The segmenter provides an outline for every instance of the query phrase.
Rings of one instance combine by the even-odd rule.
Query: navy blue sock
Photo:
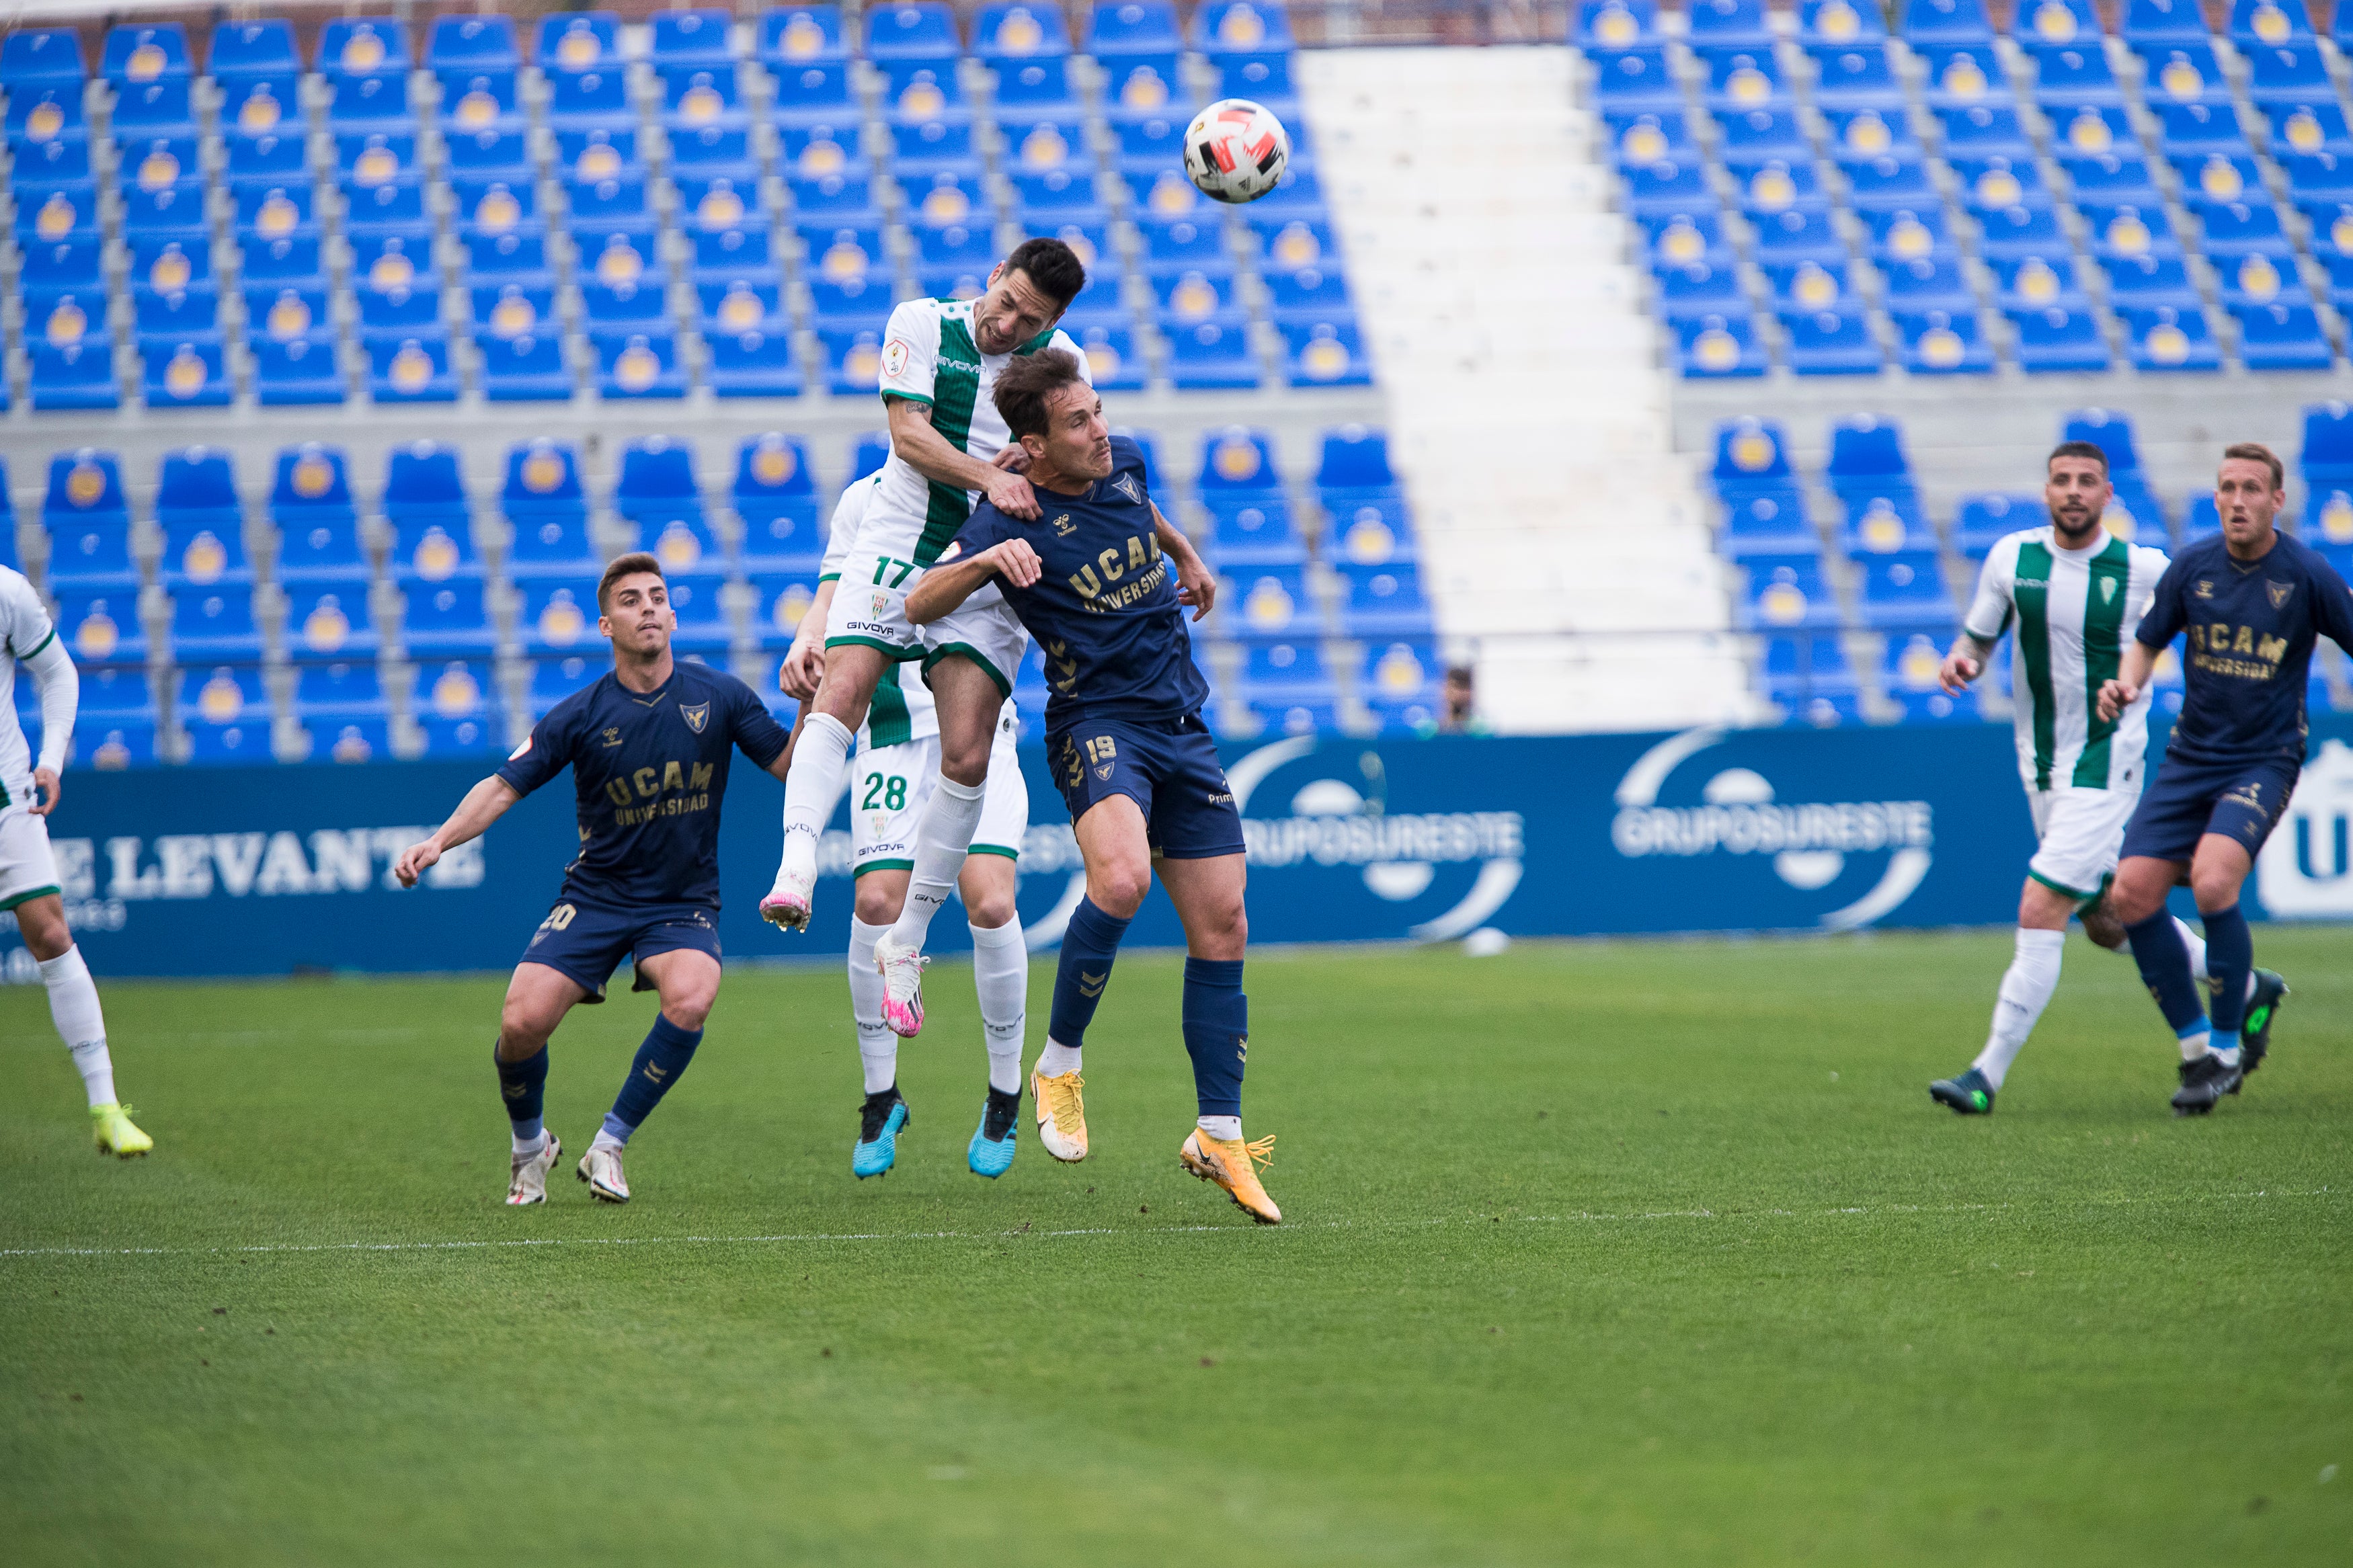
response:
[[[604,1131],[624,1144],[690,1065],[703,1032],[682,1030],[659,1013],[635,1058],[633,1067],[604,1123]]]
[[[2178,1037],[2189,1035],[2207,1026],[2204,1013],[2189,963],[2188,950],[2170,914],[2161,907],[2154,915],[2126,929],[2134,957],[2147,987]],[[2209,961],[2210,972],[2213,963],[2211,936]]]
[[[1243,961],[1208,961],[1188,956],[1185,967],[1181,1022],[1186,1047],[1194,1067],[1199,1115],[1239,1116],[1248,1044],[1247,999],[1242,988]]]
[[[2204,914],[2211,1025],[2217,1037],[2211,1042],[2213,1049],[2222,1050],[2235,1044],[2244,1016],[2249,976],[2253,967],[2252,932],[2238,903],[2227,909]],[[2221,1037],[2227,1034],[2232,1037],[2226,1043]]]
[[[549,1054],[544,1045],[533,1057],[512,1062],[497,1056],[494,1044],[494,1060],[514,1138],[527,1142],[539,1137],[543,1125],[543,1089],[549,1068]]]
[[[1105,988],[1119,945],[1131,920],[1110,915],[1083,896],[1070,920],[1060,948],[1048,1032],[1052,1042],[1075,1049],[1080,1048]]]

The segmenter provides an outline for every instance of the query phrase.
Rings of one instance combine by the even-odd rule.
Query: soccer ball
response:
[[[1247,100],[1229,99],[1211,103],[1194,119],[1184,134],[1183,155],[1187,175],[1198,189],[1217,201],[1233,204],[1252,202],[1273,189],[1285,171],[1290,149],[1288,133],[1279,120],[1263,106]]]

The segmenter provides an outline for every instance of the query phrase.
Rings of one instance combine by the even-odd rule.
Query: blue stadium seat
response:
[[[1089,360],[1091,382],[1099,390],[1140,390],[1146,384],[1145,362],[1135,342],[1134,330],[1124,325],[1084,324],[1074,329],[1066,321]]]
[[[113,408],[119,405],[120,392],[113,367],[111,342],[94,337],[85,342],[58,347],[41,342],[26,345],[30,364],[30,401],[35,410]]]
[[[745,438],[741,447],[730,492],[731,503],[744,529],[740,550],[746,571],[787,573],[813,578],[823,552],[824,535],[818,526],[816,498],[805,444],[797,437],[771,432]]]
[[[109,342],[106,331],[107,301],[102,289],[88,294],[62,294],[39,301],[37,315],[28,310],[27,333],[37,332],[39,345],[53,349],[104,346]],[[159,304],[142,302],[141,327],[164,328],[183,316],[194,318],[185,324],[208,331],[213,330],[211,306],[216,302],[207,290],[205,294],[162,297]]]
[[[641,178],[611,178],[589,185],[567,184],[565,189],[568,225],[586,251],[595,256],[604,237],[617,233],[636,236],[651,227],[654,216],[649,205],[647,182]]]
[[[712,66],[731,62],[734,58],[730,13],[723,9],[671,9],[656,11],[651,17],[649,57],[659,66],[693,65]]]
[[[1385,645],[1366,644],[1356,684],[1361,699],[1383,721],[1384,731],[1414,731],[1432,722],[1440,700],[1438,678],[1441,667],[1434,650],[1427,642],[1398,641]]]
[[[1822,205],[1827,199],[1819,171],[1810,157],[1802,157],[1793,162],[1772,157],[1732,170],[1738,184],[1741,206],[1752,215],[1775,213],[1793,207]],[[1646,205],[1686,206],[1707,188],[1704,180],[1696,190],[1683,192],[1664,191],[1660,198],[1646,201]],[[1640,189],[1675,166],[1662,163],[1629,179],[1630,189]]]
[[[425,738],[425,757],[470,756],[504,747],[503,720],[489,665],[453,659],[435,670],[420,671],[411,708],[413,718]]]
[[[1696,162],[1702,152],[1685,114],[1680,110],[1649,111],[1611,117],[1609,126],[1613,161],[1622,170],[1645,166],[1662,160]],[[1170,145],[1181,153],[1181,123],[1158,119],[1141,124],[1166,130],[1142,145],[1132,144],[1127,125],[1120,127],[1123,155],[1146,163],[1156,163],[1167,156]]]
[[[2286,247],[2286,236],[2278,209],[2265,198],[2253,201],[2196,205],[2196,210],[2201,223],[2203,249],[2210,258],[2241,255],[2252,251],[2274,252]]]
[[[1703,262],[1689,266],[1663,268],[1655,273],[1662,310],[1669,320],[1694,319],[1710,315],[1746,314],[1750,304],[1736,266],[1714,267]],[[1820,270],[1813,262],[1799,265]]]
[[[366,341],[369,394],[375,401],[392,403],[454,402],[460,388],[450,363],[449,342],[445,333],[438,331],[403,338],[373,338]]]
[[[1978,300],[1962,270],[1959,256],[1949,253],[1881,263],[1887,309],[1897,315],[1940,311],[1957,316],[1973,313]]]
[[[2160,205],[2142,205],[2135,203],[2104,205],[2078,201],[2078,207],[2090,232],[2091,253],[2101,258],[2127,258],[2147,256],[2179,256],[2182,250],[2165,208]]]
[[[1822,109],[1846,110],[1874,109],[1886,112],[1900,112],[1903,105],[1902,91],[1884,45],[1873,39],[1866,43],[1810,47],[1808,51],[1817,68],[1815,100]]]
[[[668,399],[684,396],[688,384],[687,373],[679,363],[676,342],[669,331],[591,331],[589,340],[596,359],[596,388],[601,397],[627,399]]]
[[[1960,110],[1973,107],[2007,108],[2015,106],[2000,58],[1989,40],[1975,43],[1941,45],[1923,50],[1925,100],[1933,110]]]
[[[860,104],[844,59],[806,61],[771,70],[776,94],[770,112],[789,157],[797,159],[800,153],[796,139],[818,128],[855,127],[860,120]],[[845,132],[854,153],[855,133]]]
[[[2340,400],[2307,405],[2303,411],[2303,434],[2299,447],[2298,469],[2313,489],[2342,489],[2353,484],[2353,408]]]
[[[2160,144],[2168,155],[2211,153],[2237,157],[2250,152],[2234,107],[2229,104],[2166,104],[2159,108]]]
[[[2079,205],[2110,206],[2118,204],[2137,204],[2153,211],[2161,210],[2162,198],[2147,162],[2135,150],[2062,156],[2057,162],[2067,175],[2071,195]]]
[[[2225,108],[2230,102],[2228,81],[2210,46],[2201,40],[2153,46],[2141,51],[2147,72],[2145,91],[2153,108],[2187,104],[2202,104]]]
[[[1903,551],[1862,558],[1857,607],[1863,624],[1876,627],[1949,626],[1957,620],[1957,612],[1934,549]]]
[[[406,607],[401,636],[405,651],[410,658],[488,658],[495,647],[496,635],[485,605],[484,580],[479,572],[452,572],[439,577],[404,574],[398,580]]]
[[[1173,333],[1204,321],[1241,322],[1248,315],[1237,296],[1235,279],[1229,273],[1187,270],[1152,278],[1161,326]]]
[[[1259,564],[1300,564],[1307,559],[1307,547],[1294,526],[1287,501],[1279,490],[1232,495],[1210,508],[1209,551],[1220,567]]]
[[[1851,204],[1862,212],[1897,208],[1914,209],[1936,204],[1940,195],[1921,160],[1891,154],[1844,165]]]
[[[2030,373],[2105,371],[2112,363],[2108,346],[2096,321],[2087,309],[2052,305],[2038,310],[2007,310],[2018,335],[2017,354],[2021,368]]]
[[[284,637],[286,656],[296,660],[374,658],[381,639],[374,619],[372,597],[366,584],[322,580],[288,585]]]
[[[172,593],[171,643],[178,661],[259,660],[263,653],[262,637],[254,617],[251,584],[216,583],[206,584],[183,584]]]
[[[1798,39],[1806,46],[1833,46],[1886,37],[1885,25],[1876,6],[1850,0],[1802,0],[1798,8]]]
[[[75,189],[53,189],[43,193],[37,205],[28,198],[18,203],[15,229],[21,241],[45,245],[100,236],[97,192],[92,185]],[[175,193],[185,188],[175,186],[169,189]],[[133,192],[134,201],[142,194]]]
[[[1809,205],[1768,214],[1750,213],[1747,217],[1756,234],[1756,258],[1761,264],[1791,263],[1810,258],[1830,265],[1845,261],[1847,249],[1827,207]]]
[[[2197,0],[2128,0],[2119,32],[2136,49],[2176,42],[2203,42],[2211,36]]]
[[[2006,311],[2031,311],[2055,307],[2064,310],[2088,310],[2090,302],[2078,279],[2074,260],[2063,241],[2050,255],[2031,252],[2014,257],[1989,258],[1997,278],[1997,304]]]
[[[1687,11],[1688,42],[1695,48],[1706,49],[1769,47],[1773,37],[1767,26],[1763,0],[1695,0]]]
[[[176,719],[192,743],[187,760],[193,764],[261,763],[272,760],[270,705],[257,668],[223,666],[207,670],[185,668],[174,709]]]
[[[761,14],[754,43],[754,57],[773,70],[816,60],[844,60],[849,56],[839,8],[832,4],[767,9]]]
[[[2111,68],[2098,32],[2094,29],[2082,41],[2061,44],[2036,43],[2027,46],[2026,53],[2036,68],[2035,96],[2045,108],[2083,104],[2123,105],[2123,91]]]
[[[1766,696],[1778,702],[1801,702],[1816,697],[1851,697],[1859,689],[1857,681],[1839,639],[1835,635],[1776,635],[1763,638]]]
[[[1740,50],[1704,54],[1701,58],[1708,74],[1703,98],[1712,110],[1739,111],[1788,102],[1790,94],[1770,45]]]
[[[389,706],[385,698],[378,672],[372,663],[341,661],[308,663],[300,668],[292,707],[293,716],[310,737],[309,761],[352,765],[389,758]]]
[[[1858,559],[1905,552],[1935,552],[1938,542],[1907,475],[1874,487],[1860,487],[1842,497],[1846,513],[1838,536],[1841,549]]]
[[[408,101],[409,79],[405,70],[366,74],[324,74],[331,98],[327,109],[328,127],[339,132],[371,128],[392,130],[410,128],[416,122]]]
[[[1954,524],[1956,547],[1970,561],[1980,561],[1994,543],[2012,531],[2040,526],[2048,519],[2039,494],[1977,493],[1962,496],[1957,503]]]
[[[1849,268],[1837,262],[1827,266],[1810,259],[1792,265],[1773,264],[1764,268],[1775,306],[1784,312],[1808,312],[1824,310],[1861,310],[1865,308],[1854,288]]]
[[[547,112],[549,125],[561,135],[569,132],[625,125],[632,114],[623,67],[617,61],[580,69],[559,69],[546,73],[550,91]]]
[[[271,520],[281,531],[277,574],[283,584],[313,577],[364,578],[368,567],[359,542],[345,455],[338,448],[311,443],[282,449],[278,456],[269,504]]]
[[[2100,447],[2106,455],[2112,476],[2138,475],[2141,468],[2137,456],[2135,429],[2130,416],[2121,411],[2093,407],[2071,412],[2063,418],[2061,436],[2062,441],[2085,441]]]
[[[1433,629],[1433,617],[1414,563],[1400,560],[1370,566],[1344,562],[1335,567],[1344,590],[1339,608],[1343,635],[1362,638],[1427,637]]]
[[[2196,372],[2220,369],[2220,352],[2203,308],[2196,306],[2121,310],[2119,313],[2125,324],[2131,360],[2137,369],[2146,372]]]
[[[1873,258],[1883,263],[1925,258],[1953,250],[1955,243],[1944,207],[1931,203],[1918,207],[1875,209],[1860,214],[1871,234],[1869,244]]]
[[[804,380],[789,324],[779,322],[765,329],[736,332],[705,332],[709,357],[707,371],[710,391],[721,397],[789,397],[800,395]]]
[[[102,263],[104,242],[100,235],[89,236],[50,243],[18,241],[21,255],[19,286],[28,318],[47,315],[46,302],[60,295],[86,293],[101,300],[107,291]],[[132,279],[135,290],[142,292],[149,288],[134,257]],[[186,288],[185,279],[177,287]],[[184,268],[192,275],[192,266]]]
[[[508,571],[516,580],[550,576],[575,579],[600,572],[604,559],[590,537],[588,510],[581,485],[576,453],[569,444],[541,437],[512,447],[500,498],[501,509],[514,530],[508,557]]]
[[[1678,372],[1684,376],[1716,378],[1761,376],[1769,362],[1767,353],[1757,336],[1752,318],[1743,313],[1705,316],[1672,323],[1676,331],[1676,362]]]
[[[1938,109],[1936,113],[1943,131],[1945,149],[1948,157],[1980,157],[1999,154],[2031,159],[2036,152],[2015,107],[2001,103],[1978,103],[1964,107]]]
[[[1365,385],[1372,384],[1372,368],[1352,316],[1336,321],[1293,320],[1276,323],[1284,343],[1286,374],[1293,385]]]
[[[1726,511],[1718,546],[1725,555],[1737,560],[1750,555],[1776,555],[1810,552],[1819,548],[1819,538],[1808,518],[1803,494],[1785,479],[1777,487],[1725,490],[1719,498]]]
[[[1907,0],[1899,24],[1902,36],[1915,47],[1947,42],[1964,43],[1990,39],[1993,33],[1979,0]]]
[[[2186,199],[2195,204],[2234,202],[2246,198],[2251,192],[2260,195],[2263,188],[2263,179],[2250,151],[2229,154],[2217,152],[2170,157]],[[2295,169],[2290,167],[2291,186],[2298,199],[2305,199],[2305,191],[2294,189]],[[2331,199],[2324,190],[2313,192],[2314,199]],[[2353,182],[2345,186],[2347,195],[2353,196]],[[2306,163],[2301,157],[2289,160],[2291,165]]]
[[[2333,102],[2308,104],[2297,103],[2268,105],[2265,110],[2275,152],[2285,163],[2295,155],[2327,152],[2342,153],[2353,150],[2353,132],[2349,132],[2342,108]]]
[[[148,640],[139,609],[139,594],[135,585],[99,585],[77,587],[67,584],[55,589],[56,629],[78,665],[143,665],[148,658]],[[16,682],[20,691],[33,684],[28,679]]]
[[[255,395],[263,406],[340,405],[346,397],[346,385],[334,342],[323,338],[298,337],[281,341],[261,337],[249,343],[255,361]]]
[[[746,119],[739,100],[736,72],[732,65],[662,66],[656,76],[661,89],[660,119],[671,132],[695,133],[705,130],[742,126]]]
[[[1720,266],[1737,266],[1738,258],[1726,241],[1715,204],[1711,200],[1704,205],[1678,212],[1651,215],[1636,215],[1636,224],[1643,231],[1645,258],[1654,268],[1687,265],[1703,261]]]
[[[1708,474],[1718,493],[1730,494],[1765,489],[1780,490],[1795,487],[1786,433],[1778,422],[1746,417],[1719,423],[1715,431],[1715,456]]]
[[[1788,353],[1790,370],[1801,375],[1866,374],[1878,373],[1883,366],[1883,353],[1862,310],[1783,311],[1779,320],[1788,338]]]
[[[218,82],[224,98],[216,121],[228,153],[227,172],[231,179],[273,167],[301,170],[307,155],[304,135],[308,129],[301,100],[299,72],[290,69],[282,75],[259,75]]]
[[[2219,512],[2211,492],[2191,495],[2183,518],[2181,542],[2186,544],[2221,531]]]
[[[1747,583],[1736,614],[1736,622],[1746,629],[1832,628],[1839,623],[1838,606],[1822,574],[1820,554],[1809,551],[1782,555],[1757,554],[1743,560]]]
[[[89,130],[83,106],[84,87],[78,79],[69,83],[26,83],[11,89],[5,121],[5,136],[12,149],[26,146],[37,146],[59,140],[86,140]]]
[[[1842,160],[1873,157],[1891,152],[1919,155],[1925,150],[1911,127],[1908,117],[1898,111],[1870,109],[1858,110],[1831,109],[1822,111],[1830,132],[1829,150],[1833,157]]]
[[[2243,45],[2241,50],[2250,68],[2248,96],[2258,108],[2297,102],[2333,103],[2335,92],[2317,44],[2308,37],[2298,43],[2280,46]]]
[[[2232,313],[2241,331],[2240,357],[2249,370],[2327,370],[2334,365],[2336,354],[2311,304],[2275,304],[2232,307]]]
[[[726,576],[707,571],[696,572],[665,567],[666,590],[676,618],[672,645],[682,653],[712,654],[723,652],[733,642],[733,625],[725,605]]]
[[[246,285],[272,284],[293,284],[297,286],[316,286],[326,278],[322,258],[322,237],[316,230],[293,237],[265,240],[250,236],[240,236],[242,279]]]
[[[512,19],[501,15],[445,16],[434,19],[424,60],[427,68],[437,72],[472,68],[514,70],[523,63]]]
[[[825,361],[828,390],[839,396],[872,395],[880,385],[881,345],[879,333],[870,330],[819,326],[816,331]]]
[[[559,654],[592,649],[598,641],[595,576],[585,576],[576,580],[535,580],[519,585],[522,601],[517,621],[518,637],[525,651],[534,654]]]
[[[1643,109],[1682,110],[1683,96],[1663,47],[1651,44],[1596,53],[1590,57],[1595,71],[1593,94],[1596,106],[1607,111],[1627,111]]]
[[[221,407],[232,403],[235,389],[225,367],[222,346],[218,341],[177,342],[161,338],[142,344],[143,363],[142,390],[145,402],[150,410],[188,407]]]
[[[1617,49],[1660,40],[1656,8],[1651,0],[1579,0],[1572,24],[1571,40],[1584,49]]]
[[[2315,36],[2303,0],[2232,0],[2228,33],[2234,43],[2246,49],[2295,43],[2308,43]]]
[[[538,659],[533,664],[528,690],[530,716],[533,723],[563,699],[591,685],[611,667],[605,660],[575,655]]]
[[[2141,256],[2104,261],[2112,304],[2117,309],[2195,308],[2201,297],[2187,271],[2187,261],[2179,256],[2160,257]]]
[[[1212,320],[1172,331],[1163,330],[1170,346],[1169,378],[1179,389],[1239,389],[1261,385],[1261,365],[1250,343],[1248,326],[1240,322]]]
[[[517,78],[514,69],[473,68],[439,72],[439,121],[445,136],[470,137],[488,132],[521,133],[528,125],[519,107]]]
[[[126,139],[163,136],[195,136],[199,129],[191,99],[191,79],[184,76],[119,87],[111,115],[111,128],[116,137]]]
[[[1245,644],[1241,684],[1247,700],[1282,707],[1301,703],[1330,706],[1335,700],[1335,689],[1319,644],[1311,639],[1251,641]]]

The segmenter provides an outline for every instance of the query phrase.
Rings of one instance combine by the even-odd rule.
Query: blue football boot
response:
[[[1018,1089],[1000,1092],[991,1088],[987,1092],[983,1117],[968,1146],[968,1165],[976,1174],[994,1180],[1011,1168],[1017,1150],[1017,1131],[1021,1095]]]
[[[867,1096],[860,1108],[860,1133],[853,1149],[852,1170],[858,1179],[885,1174],[895,1164],[896,1137],[912,1121],[909,1110],[895,1086]]]
[[[1962,1115],[1990,1114],[1996,1093],[1978,1070],[1973,1067],[1952,1079],[1933,1082],[1928,1089],[1933,1100]]]

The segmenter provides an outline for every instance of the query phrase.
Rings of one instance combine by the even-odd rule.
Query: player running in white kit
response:
[[[85,1082],[95,1144],[100,1152],[129,1158],[150,1152],[153,1141],[131,1121],[129,1108],[118,1102],[100,998],[66,921],[59,880],[45,822],[58,804],[79,700],[79,677],[37,591],[21,573],[0,566],[0,910],[13,910],[27,949],[38,962],[55,1024]],[[40,694],[42,746],[37,762],[20,725],[12,690],[20,666],[30,674]]]
[[[883,1022],[884,983],[874,959],[874,943],[901,911],[913,860],[917,822],[934,787],[939,767],[938,723],[931,691],[895,664],[887,667],[870,700],[849,776],[856,900],[847,965],[866,1093],[851,1168],[857,1177],[883,1174],[895,1164],[897,1135],[912,1118],[896,1084],[897,1036]],[[983,812],[957,885],[967,912],[989,1069],[982,1119],[966,1152],[972,1171],[993,1179],[1009,1168],[1016,1152],[1029,957],[1016,910],[1016,865],[1029,815],[1028,792],[1014,752],[1019,728],[1016,707],[1008,698],[997,715]],[[836,504],[819,589],[778,672],[785,691],[804,700],[815,694],[824,668],[823,629],[845,565],[858,552],[861,523],[881,480],[878,474],[852,483]]]

